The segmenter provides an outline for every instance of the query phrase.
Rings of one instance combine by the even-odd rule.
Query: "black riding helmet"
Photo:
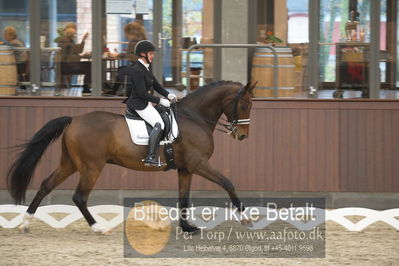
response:
[[[147,62],[150,66],[150,72],[152,68],[152,65],[148,58],[148,52],[153,51],[157,50],[156,49],[152,42],[151,42],[147,40],[142,40],[137,43],[134,50],[134,53],[136,56],[145,58]],[[140,55],[141,53],[145,53],[145,56]]]
[[[148,40],[140,40],[136,45],[134,50],[134,54],[139,57],[141,57],[140,53],[146,53],[151,51],[155,51],[156,49],[152,42]]]

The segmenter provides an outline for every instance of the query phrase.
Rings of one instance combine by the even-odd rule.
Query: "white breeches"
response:
[[[154,127],[156,123],[160,123],[162,131],[163,129],[164,131],[164,123],[160,115],[156,109],[155,109],[151,103],[148,103],[148,105],[145,109],[141,110],[136,110],[136,111],[139,115],[142,118],[147,122],[153,127]]]

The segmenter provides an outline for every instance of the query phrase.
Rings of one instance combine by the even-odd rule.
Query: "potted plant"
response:
[[[282,40],[274,35],[273,34],[271,31],[267,32],[266,35],[265,42],[272,45],[273,46],[275,46],[277,42],[278,43],[282,43]]]

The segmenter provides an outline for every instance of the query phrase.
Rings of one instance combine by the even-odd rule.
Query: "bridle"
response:
[[[224,133],[231,134],[235,133],[237,130],[238,126],[243,125],[249,125],[250,123],[250,119],[238,119],[238,104],[240,101],[244,102],[249,105],[252,102],[244,100],[242,97],[245,91],[242,87],[235,96],[229,103],[225,105],[224,102],[227,100],[225,99],[222,104],[224,106],[228,106],[232,104],[234,104],[232,119],[227,119],[227,120],[221,117],[220,118],[226,123],[223,123],[219,121],[217,123],[225,128],[226,130],[218,128],[215,128],[215,129]],[[176,116],[176,118],[178,113],[177,110],[177,105],[175,104],[173,105]],[[210,120],[202,118],[207,122],[211,123],[215,122]]]
[[[241,88],[231,102],[226,105],[227,106],[231,104],[235,105],[234,106],[232,118],[227,120],[223,118],[221,118],[224,122],[228,122],[227,123],[223,123],[218,121],[218,124],[224,127],[227,130],[216,128],[216,130],[229,134],[232,134],[236,132],[239,125],[249,125],[250,123],[250,119],[238,119],[238,104],[240,101],[244,101],[245,103],[250,104],[250,102],[243,99],[242,98],[243,93],[246,91]]]

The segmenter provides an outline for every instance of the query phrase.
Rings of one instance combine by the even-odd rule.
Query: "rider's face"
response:
[[[155,55],[154,51],[151,51],[147,52],[148,61],[150,61],[146,63],[152,63],[153,59],[155,56]],[[140,54],[143,56],[146,54],[142,53]]]
[[[150,51],[149,53],[148,51],[148,55],[149,63],[152,63],[153,59],[155,56],[155,55],[154,51]]]

